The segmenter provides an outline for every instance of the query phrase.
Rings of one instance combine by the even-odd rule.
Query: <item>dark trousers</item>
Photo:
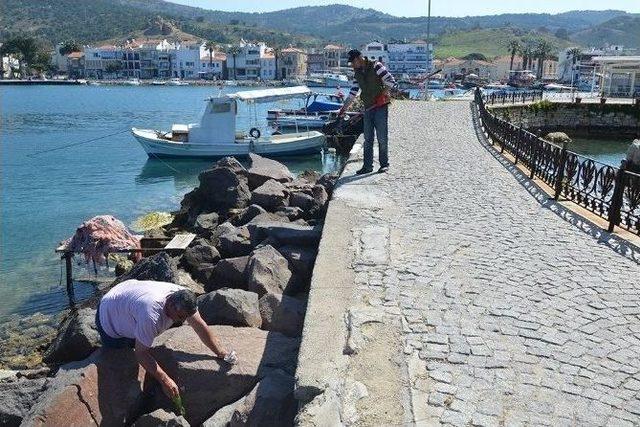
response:
[[[365,111],[364,116],[364,158],[363,169],[373,169],[373,153],[374,131],[379,145],[379,162],[381,167],[389,166],[388,151],[388,104],[381,107]]]

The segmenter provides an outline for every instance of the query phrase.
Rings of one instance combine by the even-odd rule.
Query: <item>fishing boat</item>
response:
[[[167,83],[168,85],[175,86],[187,86],[190,84],[187,82],[183,81],[179,78],[171,78]]]
[[[536,79],[536,76],[529,70],[518,70],[516,71],[511,71],[509,76],[508,85],[513,87],[520,88],[528,88],[532,86]]]
[[[137,78],[130,78],[132,79],[125,80],[123,83],[123,84],[133,86],[139,86],[141,83],[139,79]]]
[[[248,133],[236,130],[236,116],[239,103],[244,103],[255,110],[251,116],[256,117],[256,104],[296,98],[303,99],[309,96],[312,92],[305,86],[244,91],[207,98],[206,106],[199,123],[191,124],[174,124],[169,132],[147,129],[132,128],[133,135],[150,157],[201,157],[245,156],[251,153],[274,157],[291,155],[318,154],[325,145],[326,139],[325,135],[317,131],[307,131],[279,135],[261,136],[260,130],[254,126]]]
[[[306,81],[308,86],[319,87],[335,87],[339,86],[344,87],[349,87],[350,83],[346,75],[342,74],[334,73],[322,73],[320,74],[311,74],[308,79],[304,80]]]
[[[271,109],[267,111],[267,120],[275,120],[284,116],[302,116],[324,114],[330,112],[337,112],[342,107],[344,94],[342,98],[338,95],[313,93],[306,100],[304,108],[297,109]]]
[[[151,85],[156,86],[163,86],[167,84],[167,82],[162,80],[153,80],[151,83]]]

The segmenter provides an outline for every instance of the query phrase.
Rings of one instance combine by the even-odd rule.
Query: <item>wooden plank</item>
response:
[[[164,249],[186,249],[196,236],[195,234],[191,233],[187,233],[183,234],[179,234],[175,236],[172,240],[168,242]]]

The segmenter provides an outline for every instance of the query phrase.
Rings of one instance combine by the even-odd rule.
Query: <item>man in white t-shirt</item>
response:
[[[197,302],[195,294],[190,290],[172,283],[155,281],[126,280],[110,289],[100,301],[96,315],[96,325],[104,346],[112,348],[134,348],[137,359],[146,371],[158,380],[167,396],[172,399],[180,394],[176,384],[160,366],[149,352],[155,338],[174,324],[187,321],[205,345],[217,356],[232,364],[236,362],[235,352],[227,352],[197,311]]]

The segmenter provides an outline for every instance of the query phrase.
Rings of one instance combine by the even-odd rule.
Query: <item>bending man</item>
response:
[[[362,57],[360,51],[354,49],[348,52],[348,59],[355,73],[352,87],[339,113],[341,117],[360,92],[360,98],[365,108],[364,117],[364,158],[363,167],[355,173],[359,175],[373,172],[373,150],[374,128],[379,146],[379,160],[380,166],[378,173],[386,172],[389,166],[388,151],[388,105],[391,100],[389,89],[397,90],[398,85],[392,75],[380,61],[372,61]]]
[[[197,310],[196,296],[193,292],[175,284],[166,282],[127,280],[109,290],[100,301],[96,315],[96,325],[104,347],[115,348],[135,348],[135,354],[140,365],[160,383],[164,392],[170,399],[179,395],[179,390],[174,380],[166,373],[149,352],[155,338],[174,324],[187,321],[204,344],[217,356],[232,364],[236,362],[235,352],[228,353],[223,347],[219,340],[208,327]]]

